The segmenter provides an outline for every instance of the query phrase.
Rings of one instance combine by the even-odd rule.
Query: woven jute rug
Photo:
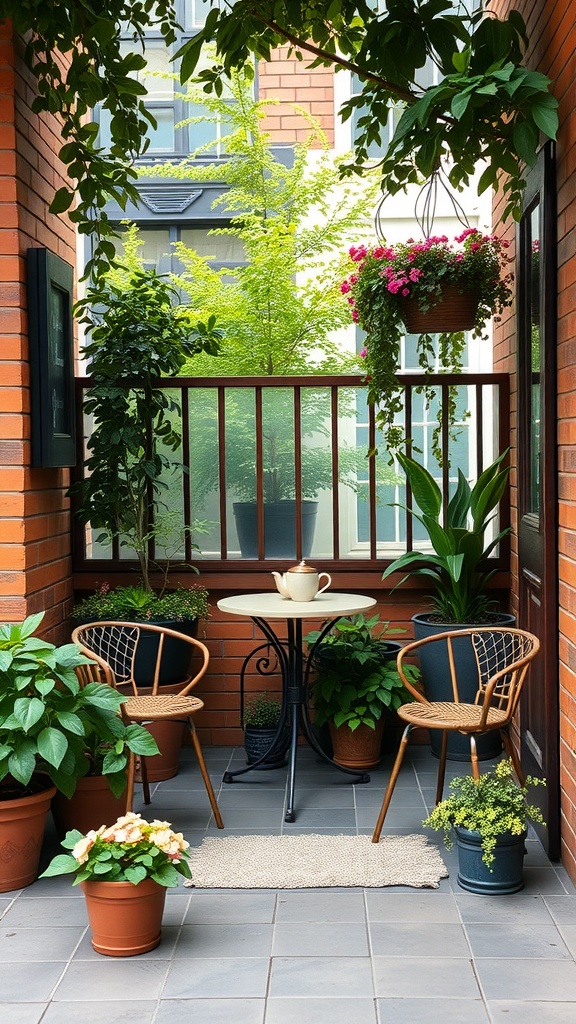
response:
[[[206,837],[200,847],[191,850],[190,866],[192,877],[183,884],[199,888],[252,888],[285,889],[328,887],[379,887],[399,885],[420,888],[437,888],[441,878],[447,877],[448,873],[437,849],[422,835],[384,836],[378,844],[372,844],[370,836],[305,834],[290,836],[257,836]]]

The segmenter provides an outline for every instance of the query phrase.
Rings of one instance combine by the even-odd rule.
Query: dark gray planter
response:
[[[430,701],[451,701],[453,697],[446,645],[441,641],[423,646],[418,653],[426,694]],[[453,642],[453,647],[460,689],[460,700],[472,704],[477,691],[477,668],[471,638],[467,636]],[[475,624],[444,624],[430,621],[430,614],[413,615],[415,640],[420,640],[443,632],[473,628]],[[494,759],[501,753],[502,747],[499,731],[496,731],[476,737],[478,756],[480,760]],[[449,733],[447,759],[458,761],[470,761],[470,744],[467,736],[457,733]],[[438,730],[430,730],[431,749],[434,755],[440,757],[442,733]],[[515,626],[515,617],[508,613],[498,613],[494,626]]]
[[[524,887],[523,868],[526,833],[515,835],[507,833],[498,838],[491,867],[492,872],[483,860],[480,833],[455,826],[459,868],[457,879],[459,886],[469,892],[481,895],[508,895],[519,891]]]
[[[163,686],[171,686],[184,680],[188,673],[192,652],[191,645],[172,637],[167,636],[164,640],[162,663],[159,684]],[[157,653],[161,634],[143,632],[140,637],[134,665],[134,677],[138,686],[149,687],[153,684]],[[199,623],[198,618],[181,621],[170,621],[151,618],[147,623],[134,622],[135,625],[153,625],[162,626],[192,637],[197,637]],[[128,671],[125,661],[119,655],[116,664],[112,665],[113,670],[119,679],[127,677]],[[86,625],[95,619],[72,619],[72,626]],[[105,617],[98,621],[107,621]]]
[[[296,501],[288,499],[282,501],[264,504],[264,537],[266,558],[296,558]],[[243,558],[258,558],[257,507],[256,502],[233,502],[233,509],[241,554]],[[302,528],[302,558],[310,558],[314,536],[318,505],[318,501],[305,500],[301,501]]]
[[[277,728],[264,728],[246,725],[244,729],[244,745],[248,764],[252,765],[270,749],[277,732]],[[266,770],[279,768],[285,766],[286,762],[285,754],[288,743],[288,735],[286,735],[285,742],[280,750],[265,758],[263,762],[257,766],[257,770]]]

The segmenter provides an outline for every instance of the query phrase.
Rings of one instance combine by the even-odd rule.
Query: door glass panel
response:
[[[530,331],[530,426],[529,430],[530,452],[529,467],[530,479],[527,491],[529,507],[527,511],[539,517],[541,506],[540,494],[541,438],[541,335],[540,312],[540,205],[536,205],[532,211],[530,219],[530,229],[531,233],[529,293],[530,315],[529,319]]]

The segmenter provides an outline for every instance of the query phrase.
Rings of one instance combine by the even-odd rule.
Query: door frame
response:
[[[520,717],[522,766],[528,773],[546,778],[546,827],[538,830],[552,860],[560,857],[559,669],[558,608],[558,512],[556,331],[557,323],[556,172],[554,143],[548,142],[540,150],[536,165],[528,175],[523,204],[523,213],[517,234],[518,398],[518,529],[519,623],[522,627],[530,622],[529,603],[535,599],[539,604],[541,629],[538,673],[545,687],[544,748],[540,765],[522,728],[522,705]],[[531,298],[531,246],[526,243],[531,237],[529,230],[531,212],[538,203],[541,211],[539,276],[540,372],[542,376],[540,430],[540,517],[530,511],[530,461],[532,368],[530,338],[532,317]],[[534,552],[541,572],[534,572],[532,566],[523,563],[523,554],[528,548]],[[531,543],[527,546],[524,540],[527,533]],[[527,708],[526,692],[521,703]]]

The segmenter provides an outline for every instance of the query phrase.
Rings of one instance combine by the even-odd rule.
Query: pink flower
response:
[[[352,311],[352,319],[356,322],[358,322],[359,318],[358,310],[354,308]]]
[[[367,354],[367,350],[366,347],[363,347],[359,354],[360,357],[362,358],[366,358]]]
[[[340,291],[343,295],[351,291],[351,286],[348,280],[345,280],[340,286]]]
[[[411,282],[417,282],[422,275],[423,275],[423,271],[418,268],[412,267],[409,272],[408,276]]]
[[[410,293],[409,289],[407,288],[403,288],[401,294],[403,295],[401,296],[407,297]]]

